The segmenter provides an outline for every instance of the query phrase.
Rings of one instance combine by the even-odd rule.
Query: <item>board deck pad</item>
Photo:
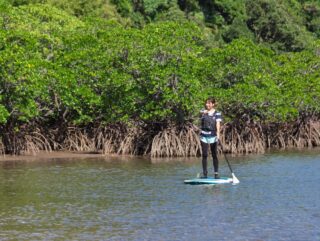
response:
[[[207,178],[197,178],[186,180],[184,180],[184,183],[187,184],[196,185],[211,184],[215,184],[232,183],[233,181],[233,179],[228,177],[221,177],[218,179],[213,178],[209,177]]]

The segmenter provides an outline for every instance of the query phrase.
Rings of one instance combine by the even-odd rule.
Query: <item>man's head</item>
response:
[[[211,110],[213,107],[214,109],[214,107],[216,103],[215,99],[212,97],[210,97],[206,99],[205,106],[207,110]]]

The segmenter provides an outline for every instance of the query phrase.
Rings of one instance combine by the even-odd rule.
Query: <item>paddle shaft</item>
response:
[[[229,161],[227,157],[222,144],[220,140],[219,143],[220,145],[225,158],[229,168],[231,172],[232,174],[233,172],[233,171]]]

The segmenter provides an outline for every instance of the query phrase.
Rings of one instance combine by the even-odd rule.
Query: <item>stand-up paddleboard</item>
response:
[[[233,183],[233,179],[228,177],[221,177],[218,179],[207,177],[209,178],[197,178],[186,180],[184,180],[184,183],[187,184],[195,185],[212,184],[220,184],[229,183]]]

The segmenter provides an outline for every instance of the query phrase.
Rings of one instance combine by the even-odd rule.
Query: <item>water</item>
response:
[[[183,184],[183,180],[194,177],[201,168],[199,159],[195,158],[187,161],[176,159],[169,162],[165,160],[153,163],[149,160],[138,159],[117,161],[103,160],[54,160],[38,162],[0,162],[0,240],[220,240],[258,241],[273,240],[277,241],[286,240],[309,241],[320,240],[320,174],[320,151],[291,151],[229,158],[240,184],[236,185],[227,184],[212,186],[193,186]],[[222,159],[221,164],[221,173],[229,174],[227,166]]]

